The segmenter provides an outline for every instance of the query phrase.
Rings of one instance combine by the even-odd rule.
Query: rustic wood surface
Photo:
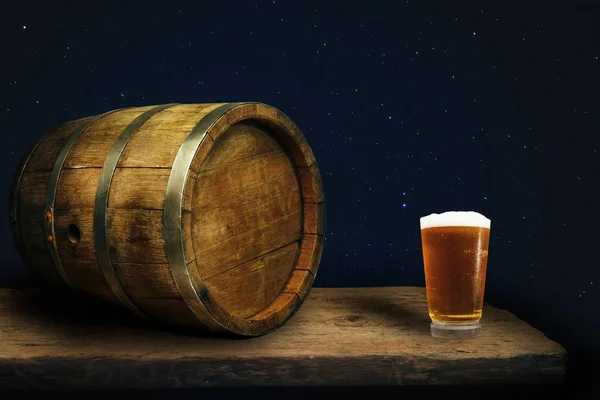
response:
[[[233,108],[222,118],[215,122],[196,150],[183,191],[184,210],[190,209],[182,216],[182,229],[185,260],[188,266],[185,279],[178,286],[190,308],[198,315],[209,314],[229,331],[245,335],[268,332],[277,328],[297,311],[314,279],[322,252],[325,211],[322,184],[314,156],[303,135],[294,123],[280,111],[259,103],[249,103]],[[314,174],[302,174],[300,170],[309,168]],[[202,308],[196,306],[195,296],[201,299]],[[306,214],[303,208],[312,206],[308,203],[315,204]],[[197,296],[186,286],[190,283]]]
[[[191,211],[192,242],[196,260],[201,260],[199,275],[217,301],[232,314],[246,319],[261,311],[274,301],[285,285],[295,265],[299,248],[298,243],[302,236],[302,206],[299,184],[292,163],[276,139],[259,127],[241,122],[219,137],[199,170],[194,189]]]
[[[484,305],[480,338],[459,340],[437,339],[430,337],[424,288],[404,287],[366,288],[313,289],[305,304],[286,325],[271,334],[249,339],[197,336],[181,332],[168,331],[137,321],[122,309],[40,290],[0,289],[0,389],[103,389],[166,388],[226,386],[410,385],[509,384],[563,383],[565,375],[566,353],[562,347],[507,311]]]
[[[315,277],[322,251],[325,212],[322,185],[314,155],[301,132],[289,118],[275,108],[259,103],[220,103],[216,104],[174,104],[128,108],[112,111],[93,119],[88,118],[65,123],[45,135],[24,160],[24,171],[12,191],[13,233],[23,259],[41,279],[115,303],[120,303],[153,319],[204,329],[214,329],[246,335],[259,335],[275,329],[297,310]],[[181,186],[177,186],[177,177],[185,177]],[[181,243],[184,257],[178,258]]]

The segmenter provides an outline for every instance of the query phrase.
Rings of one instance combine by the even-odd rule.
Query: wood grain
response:
[[[179,292],[173,280],[169,264],[155,264],[147,263],[143,264],[135,263],[113,263],[114,268],[122,287],[129,296],[137,298],[181,299]]]
[[[97,261],[94,244],[93,221],[94,207],[83,208],[74,206],[55,210],[54,216],[55,220],[55,238],[58,252],[63,268],[74,286],[85,292],[103,298],[113,296]],[[71,226],[76,226],[80,234],[79,241],[74,242],[69,239],[68,232]]]
[[[134,120],[156,106],[135,107],[109,112],[89,125],[91,117],[65,123],[48,133],[31,152],[18,188],[11,199],[18,202],[15,225],[18,245],[23,259],[44,281],[62,284],[50,255],[44,224],[47,217],[52,221],[58,258],[76,289],[111,303],[119,300],[112,294],[120,285],[133,302],[154,319],[189,327],[217,329],[244,335],[260,335],[278,328],[298,309],[311,286],[320,260],[322,240],[313,240],[311,234],[322,238],[325,229],[321,182],[312,151],[298,127],[278,109],[259,103],[246,103],[222,109],[203,137],[195,127],[214,110],[227,103],[174,105],[154,114],[134,131],[119,157],[109,189],[105,224],[108,251],[116,279],[111,287],[97,260],[94,216],[99,178],[113,144]],[[166,192],[175,159],[192,131],[204,139],[192,155],[184,187],[181,238],[190,281],[184,271],[174,272],[165,248],[164,215]],[[65,144],[74,133],[78,134],[59,174],[53,214],[46,215],[45,204],[52,169]],[[185,299],[178,289],[191,285],[197,291],[187,290]],[[174,274],[185,281],[175,282]]]
[[[174,106],[164,110],[143,124],[130,140],[119,161],[118,167],[130,167],[171,168],[179,148],[194,126],[209,112],[218,107],[221,104],[183,104]]]
[[[107,237],[110,257],[113,263],[168,263],[166,254],[164,238],[162,234],[163,224],[162,220],[163,214],[162,210],[124,209],[108,208],[107,213]]]
[[[21,177],[21,181],[18,200],[20,205],[33,205],[45,207],[46,195],[50,178],[51,171],[41,171],[31,172],[25,171]]]
[[[64,282],[56,270],[53,262],[47,250],[47,239],[44,229],[44,219],[46,195],[52,169],[56,160],[64,145],[72,134],[89,123],[93,117],[87,117],[64,123],[50,131],[41,138],[39,143],[31,152],[30,157],[25,165],[25,171],[21,177],[16,195],[11,201],[17,201],[17,231],[20,238],[15,238],[20,248],[19,253],[31,270],[41,278],[43,282],[61,287],[65,286]]]
[[[58,254],[61,259],[71,259],[85,261],[96,261],[96,256],[94,244],[93,221],[94,208],[84,208],[74,207],[64,209],[56,210],[54,214],[55,220],[55,234]],[[76,243],[72,243],[68,237],[68,231],[70,225],[75,225],[78,229],[80,233],[80,240]]]
[[[153,108],[155,106],[146,106],[120,110],[104,116],[92,124],[82,133],[73,147],[64,165],[64,169],[93,168],[102,168],[108,153],[115,141],[127,126],[143,113]]]
[[[34,151],[26,167],[26,171],[30,172],[37,171],[52,171],[57,158],[65,144],[74,132],[78,129],[83,127],[91,121],[94,117],[87,117],[67,122],[50,131],[43,139]]]
[[[287,324],[272,334],[247,340],[201,337],[158,329],[132,320],[129,315],[111,307],[96,305],[46,292],[9,289],[0,290],[0,341],[4,344],[0,349],[0,388],[55,389],[139,389],[229,386],[288,386],[387,385],[562,384],[565,378],[566,354],[564,348],[509,312],[485,305],[480,338],[458,340],[436,339],[430,336],[424,288],[402,287],[364,288],[313,289],[308,300]],[[159,304],[171,306],[165,301],[148,306],[153,310]],[[287,299],[293,304],[294,295]]]
[[[116,209],[138,209],[161,210],[164,208],[164,199],[168,180],[171,172],[171,168],[116,168],[110,188],[108,207]]]
[[[290,273],[295,263],[300,243],[296,241],[290,244],[244,263],[234,268],[229,269],[204,281],[212,296],[230,313],[241,318],[248,318],[264,309],[275,300],[290,277]],[[198,261],[202,266],[202,260]]]
[[[99,177],[102,170],[101,168],[93,168],[68,169],[63,169],[60,174],[57,187],[55,203],[55,209],[86,208],[93,209]]]
[[[292,314],[299,309],[300,303],[299,297],[294,293],[282,293],[277,299],[266,308],[252,317],[250,321],[259,322],[268,321],[265,325],[270,326],[279,325]]]
[[[289,246],[299,240],[301,233],[301,203],[297,179],[291,162],[276,140],[259,126],[251,123],[240,123],[233,126],[216,138],[212,149],[208,154],[198,173],[194,187],[190,219],[191,231],[192,244],[200,274],[214,298],[230,313],[243,318],[253,315],[272,302],[281,291],[296,261],[296,253],[291,253],[288,249],[298,249],[297,245]]]

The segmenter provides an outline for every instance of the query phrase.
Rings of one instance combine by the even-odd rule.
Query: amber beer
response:
[[[491,221],[480,213],[469,211],[455,211],[439,214],[431,214],[420,219],[426,289],[432,336],[454,338],[476,337],[479,333],[485,284]]]

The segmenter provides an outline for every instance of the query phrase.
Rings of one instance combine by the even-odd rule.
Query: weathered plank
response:
[[[172,165],[179,148],[191,130],[206,114],[216,108],[219,104],[181,104],[163,110],[155,117],[145,122],[132,137],[119,160],[118,167],[151,167],[170,168]]]
[[[424,288],[389,287],[384,288],[363,288],[313,289],[307,301],[287,324],[271,334],[246,340],[197,336],[159,329],[139,322],[119,309],[38,290],[0,289],[0,371],[0,388],[61,389],[169,388],[215,386],[421,385],[486,384],[558,384],[564,382],[566,359],[564,348],[509,312],[484,305],[481,335],[475,339],[450,340],[431,338]],[[283,294],[276,301],[293,303],[298,298],[292,294]],[[165,305],[165,301],[147,300],[144,308]]]
[[[234,268],[229,269],[212,277],[205,282],[213,297],[226,309],[232,314],[244,318],[248,318],[269,306],[281,292],[281,288],[285,286],[291,271],[289,267],[293,267],[299,248],[297,241],[262,256],[248,261]],[[256,290],[257,285],[261,285],[263,290]]]
[[[84,127],[93,120],[94,117],[86,117],[64,123],[47,133],[35,150],[33,152],[29,161],[26,166],[26,171],[30,172],[37,171],[51,171],[59,154],[70,137],[75,131]]]
[[[153,108],[153,106],[146,106],[116,111],[106,115],[95,122],[82,133],[69,154],[64,166],[65,169],[73,169],[94,167],[95,168],[102,168],[105,162],[106,156],[117,138],[129,124],[145,112]]]
[[[184,232],[184,238],[188,238],[191,243],[186,243],[186,258],[190,261],[189,254],[193,252],[201,275],[212,295],[229,313],[244,318],[254,315],[272,303],[281,292],[294,266],[299,248],[297,244],[302,234],[302,206],[298,181],[290,160],[277,141],[260,127],[250,123],[241,123],[235,125],[215,139],[213,148],[204,161],[195,180],[190,217],[182,224],[190,233]]]
[[[113,209],[107,209],[107,235],[110,258],[115,263],[168,263],[164,247],[164,239],[162,235],[162,210]]]
[[[164,205],[164,200],[167,184],[171,171],[169,168],[116,168],[109,194],[108,208],[135,209],[147,209],[162,210]]]
[[[130,297],[143,298],[171,298],[180,299],[180,295],[172,277],[169,264],[157,264],[117,263],[113,263],[115,271],[121,285],[125,291]]]

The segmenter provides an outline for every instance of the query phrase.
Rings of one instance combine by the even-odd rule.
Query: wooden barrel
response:
[[[212,331],[254,336],[265,334],[283,325],[300,306],[308,294],[316,275],[323,247],[324,200],[320,174],[312,151],[298,127],[279,110],[261,103],[221,103],[217,104],[180,104],[127,108],[66,123],[47,133],[32,149],[15,175],[11,196],[11,223],[16,244],[26,265],[45,281],[114,302],[149,320]]]

